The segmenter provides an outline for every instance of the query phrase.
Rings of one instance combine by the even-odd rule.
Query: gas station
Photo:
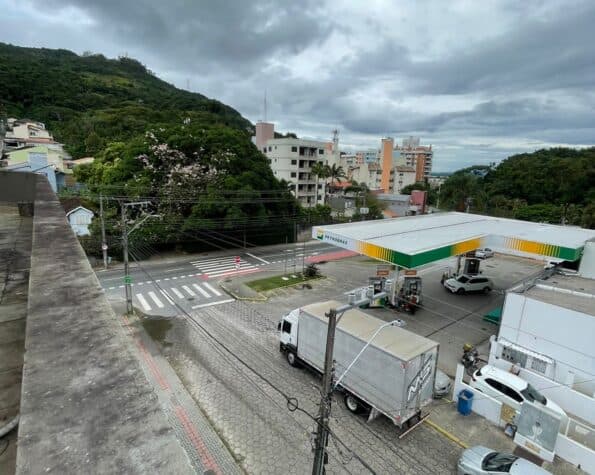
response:
[[[412,308],[421,303],[421,278],[415,275],[416,268],[452,257],[459,257],[455,275],[459,274],[462,257],[480,248],[489,248],[499,253],[529,258],[555,264],[565,261],[577,261],[581,256],[586,241],[595,237],[595,231],[576,227],[545,224],[456,212],[448,212],[407,217],[313,227],[312,234],[315,239],[355,252],[394,266],[395,272],[390,279],[382,280],[387,286],[388,293],[392,295],[391,304],[400,301],[399,294],[417,299]],[[476,274],[480,272],[479,260],[468,257],[463,264],[462,273]],[[370,285],[381,285],[371,278]],[[401,268],[406,271],[400,275]]]

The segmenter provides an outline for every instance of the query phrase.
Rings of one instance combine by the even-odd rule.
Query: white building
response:
[[[49,144],[54,143],[53,137],[46,128],[43,123],[26,119],[19,120],[10,117],[7,121],[8,127],[5,134],[4,141],[5,148],[17,148],[32,144]]]
[[[324,203],[325,189],[325,179],[318,179],[318,190],[316,190],[317,178],[312,172],[312,167],[317,163],[326,164],[331,157],[332,151],[327,142],[290,138],[281,138],[267,140],[265,153],[269,160],[271,168],[276,178],[283,179],[292,184],[292,191],[303,206],[311,206]]]
[[[390,191],[392,191],[396,194],[400,194],[402,189],[408,186],[416,183],[416,172],[415,168],[406,166],[396,166],[394,176],[394,189]]]
[[[88,227],[91,224],[94,214],[92,211],[82,206],[79,206],[69,211],[66,215],[67,219],[70,225],[77,236],[85,236],[90,234]]]

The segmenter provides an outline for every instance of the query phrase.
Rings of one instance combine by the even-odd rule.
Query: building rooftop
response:
[[[535,285],[530,287],[524,291],[525,295],[530,298],[584,313],[595,316],[595,280],[582,277],[578,275],[562,273],[557,273],[546,279],[537,281]]]

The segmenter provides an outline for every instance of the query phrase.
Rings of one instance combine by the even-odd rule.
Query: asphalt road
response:
[[[188,311],[229,302],[234,300],[216,285],[217,280],[244,275],[250,275],[269,270],[292,272],[300,271],[304,262],[310,258],[342,250],[329,244],[312,241],[305,244],[269,246],[189,255],[177,258],[147,260],[140,263],[131,260],[129,275],[132,281],[133,305],[145,315],[173,316],[179,313],[179,306]],[[124,287],[123,264],[113,268],[96,272],[109,300],[115,301],[124,299]]]

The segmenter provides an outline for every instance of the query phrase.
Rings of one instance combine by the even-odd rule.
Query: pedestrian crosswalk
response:
[[[180,283],[177,287],[159,288],[156,286],[151,290],[145,286],[146,291],[133,293],[133,298],[143,311],[148,312],[165,308],[166,304],[174,305],[179,301],[183,301],[190,300],[194,302],[199,302],[200,306],[207,304],[203,303],[209,301],[209,305],[218,303],[217,299],[224,294],[206,281],[200,284],[194,283]]]
[[[191,261],[191,264],[199,270],[205,275],[209,277],[217,277],[234,273],[246,273],[251,271],[255,271],[259,269],[259,265],[253,264],[238,256],[225,256],[227,257],[208,258],[195,261]]]

